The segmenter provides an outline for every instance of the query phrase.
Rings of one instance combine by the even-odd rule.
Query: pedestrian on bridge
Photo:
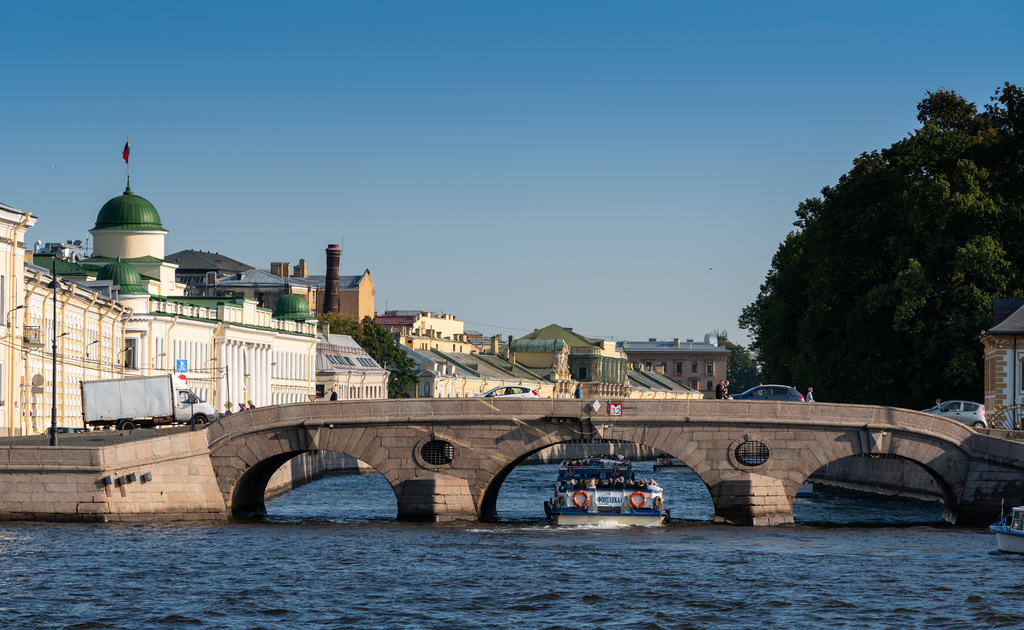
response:
[[[813,397],[813,387],[809,387],[807,391],[807,393],[805,399],[806,402],[815,402],[814,398]]]

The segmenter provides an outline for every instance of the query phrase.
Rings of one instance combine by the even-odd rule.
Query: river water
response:
[[[715,525],[710,497],[698,478],[690,472],[657,473],[675,521],[662,528],[558,528],[545,524],[541,502],[548,496],[556,466],[521,466],[506,480],[499,497],[500,522],[490,523],[416,524],[395,522],[395,496],[380,475],[331,476],[267,502],[269,516],[261,520],[214,524],[0,524],[0,628],[140,629],[145,628],[419,628],[445,630],[468,628],[644,628],[943,628],[1024,628],[1024,557],[999,553],[987,529],[944,525],[941,504],[818,488],[815,498],[796,500],[796,525],[761,528]],[[648,478],[651,462],[636,464]]]

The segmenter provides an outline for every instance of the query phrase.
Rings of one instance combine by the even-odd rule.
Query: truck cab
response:
[[[176,399],[174,411],[174,421],[178,423],[189,423],[194,420],[196,424],[203,424],[215,421],[219,418],[218,411],[210,404],[203,400],[191,390],[185,389],[175,389]]]

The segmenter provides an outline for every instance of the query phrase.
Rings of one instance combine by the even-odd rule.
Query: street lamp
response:
[[[15,311],[26,308],[27,305],[22,304],[8,311],[5,317],[6,326],[8,329],[8,335],[10,335],[10,325],[11,327],[10,320],[11,316]]]
[[[155,364],[159,358],[167,356],[167,352],[162,352],[164,353],[159,353],[159,354],[152,358],[150,365],[150,374],[152,374],[152,372],[155,368]]]
[[[89,355],[89,347],[94,344],[100,343],[100,339],[95,339],[97,340],[92,341],[87,344],[86,343],[85,352],[85,358],[87,359],[89,358],[88,353]]]
[[[56,260],[57,256],[52,257],[51,277],[51,281],[49,286],[52,290],[53,300],[53,331],[52,354],[52,377],[51,381],[52,395],[52,406],[51,423],[50,446],[56,447],[58,442],[57,437],[57,396],[56,392],[57,376],[57,340],[59,336],[57,334],[57,291],[59,287],[56,272]]]

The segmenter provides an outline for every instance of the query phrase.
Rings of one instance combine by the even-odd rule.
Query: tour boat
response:
[[[1010,514],[997,523],[990,526],[990,530],[996,534],[998,548],[1000,551],[1024,554],[1024,506],[1013,507]]]
[[[687,471],[691,469],[688,466],[680,460],[662,453],[656,460],[654,467],[654,472],[665,471]]]
[[[803,482],[799,488],[796,494],[796,498],[814,498],[814,484],[811,482]]]
[[[601,524],[657,526],[668,520],[669,511],[665,509],[662,489],[655,484],[644,488],[638,487],[631,463],[620,456],[601,455],[579,460],[563,461],[560,465],[553,499],[544,502],[545,514],[558,525]],[[565,488],[565,485],[581,479],[585,486],[590,481],[607,483],[621,477],[627,487],[593,487]]]

